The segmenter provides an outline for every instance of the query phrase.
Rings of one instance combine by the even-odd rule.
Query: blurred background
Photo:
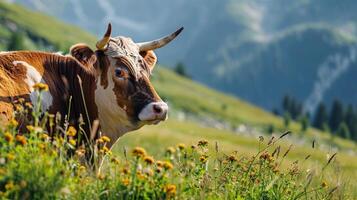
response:
[[[324,102],[329,106],[335,98],[346,104],[357,104],[357,88],[353,81],[357,78],[356,55],[356,42],[357,2],[349,0],[339,1],[337,5],[335,0],[299,0],[288,2],[281,0],[222,0],[218,1],[197,0],[193,1],[185,0],[170,1],[154,0],[105,0],[65,0],[60,2],[52,0],[13,0],[35,10],[40,11],[56,17],[71,24],[75,24],[99,36],[105,31],[107,21],[113,23],[115,35],[129,36],[138,41],[142,41],[160,37],[183,25],[186,29],[178,41],[166,48],[159,51],[159,60],[161,64],[172,66],[181,61],[186,68],[187,72],[192,78],[217,89],[236,95],[265,108],[269,110],[278,109],[284,96],[289,95],[301,104],[303,110],[312,113],[316,110],[319,102]]]
[[[0,48],[4,50],[35,49],[67,52],[69,47],[78,42],[85,42],[93,46],[97,38],[101,36],[105,30],[108,22],[112,22],[114,35],[128,36],[138,42],[155,39],[172,32],[183,25],[186,29],[173,43],[157,51],[160,66],[153,78],[156,88],[164,99],[170,103],[173,118],[177,121],[170,121],[165,125],[144,129],[148,132],[167,130],[182,132],[199,130],[205,132],[223,130],[233,133],[241,133],[255,136],[289,129],[297,133],[297,141],[305,144],[319,138],[326,149],[336,148],[345,149],[355,156],[357,135],[357,56],[357,2],[350,0],[339,1],[329,0],[297,0],[293,1],[279,0],[167,0],[63,0],[2,0],[0,5]],[[186,127],[179,121],[190,121],[196,124]],[[215,130],[201,130],[202,125],[215,128]],[[185,134],[182,138],[191,138]]]

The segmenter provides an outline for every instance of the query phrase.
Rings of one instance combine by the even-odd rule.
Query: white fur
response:
[[[35,107],[37,106],[38,96],[38,92],[34,91],[33,86],[37,83],[41,83],[39,82],[46,84],[41,75],[34,67],[23,61],[15,61],[14,60],[13,65],[17,66],[19,64],[26,67],[27,72],[26,75],[25,83],[28,85],[30,92],[30,99],[32,103]],[[53,103],[53,99],[51,94],[47,91],[43,92],[42,91],[41,106],[41,111],[44,112],[48,110],[52,104]]]
[[[103,133],[111,138],[113,143],[114,141],[125,133],[135,129],[140,128],[133,125],[128,119],[128,117],[124,109],[117,105],[116,97],[113,91],[114,83],[111,77],[110,70],[108,73],[108,86],[105,90],[100,84],[98,80],[97,87],[95,94],[96,104],[98,108],[99,122],[100,120],[101,128]]]
[[[153,102],[145,106],[139,114],[138,118],[142,121],[149,121],[156,120],[160,121],[162,120],[166,120],[167,116],[168,109],[168,105],[164,102]],[[162,110],[162,112],[160,113],[156,113],[153,108],[155,106],[153,105],[159,106]]]
[[[0,55],[11,53],[10,51],[0,51]]]

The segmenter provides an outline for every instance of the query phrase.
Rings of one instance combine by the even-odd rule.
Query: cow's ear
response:
[[[157,61],[157,58],[154,52],[155,51],[150,50],[148,51],[146,51],[140,52],[140,54],[144,59],[148,65],[151,71],[152,71]]]
[[[93,66],[97,60],[96,55],[93,51],[88,45],[84,44],[74,44],[70,49],[70,55],[77,59],[77,60],[85,66],[88,67]]]

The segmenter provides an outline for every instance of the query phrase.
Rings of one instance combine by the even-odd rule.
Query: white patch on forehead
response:
[[[111,71],[109,69],[108,74],[108,86],[105,90],[104,87],[100,85],[99,80],[97,84],[97,88],[95,91],[95,101],[98,108],[98,115],[101,127],[104,134],[108,136],[114,141],[125,133],[138,128],[133,125],[128,119],[128,117],[124,109],[121,108],[117,103],[116,97],[113,90],[114,86],[114,83],[112,79]]]
[[[41,75],[34,67],[23,61],[13,61],[13,65],[16,66],[20,64],[21,65],[25,67],[26,67],[26,77],[25,82],[28,86],[30,91],[30,99],[32,104],[36,107],[38,102],[38,92],[34,91],[33,86],[37,83],[42,83],[46,84]],[[44,91],[46,92],[42,92],[41,103],[41,111],[44,112],[48,110],[52,104],[53,100],[52,95],[48,92],[50,91]]]

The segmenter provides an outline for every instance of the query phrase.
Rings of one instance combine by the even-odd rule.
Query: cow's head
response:
[[[81,62],[86,65],[94,64],[98,75],[97,87],[95,91],[95,99],[98,109],[100,123],[104,133],[119,136],[128,131],[137,129],[146,124],[155,124],[167,119],[168,113],[168,106],[158,95],[150,82],[150,77],[157,60],[153,50],[164,46],[170,42],[181,32],[183,28],[181,28],[172,34],[157,40],[141,43],[135,43],[131,38],[123,37],[111,37],[111,27],[110,23],[104,36],[96,45],[97,49],[93,51],[87,46],[82,44],[76,45],[71,48],[71,55],[75,57]]]

